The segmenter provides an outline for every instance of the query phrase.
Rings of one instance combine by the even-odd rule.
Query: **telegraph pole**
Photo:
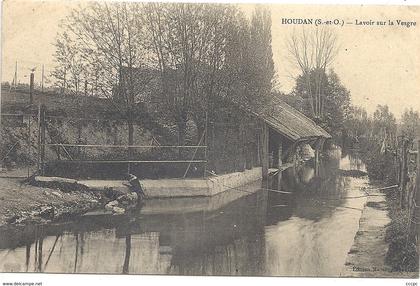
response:
[[[33,102],[33,97],[34,81],[34,70],[31,70],[30,79],[30,103],[32,106]]]
[[[41,90],[43,94],[44,91],[44,63],[42,66],[42,73],[41,86]]]
[[[29,163],[31,156],[31,123],[32,109],[33,99],[34,79],[34,69],[31,70],[30,79],[30,99],[28,117],[28,139],[27,137],[28,143],[28,157],[29,159],[27,163],[28,164],[27,168],[27,175],[29,179],[30,173],[30,163]]]

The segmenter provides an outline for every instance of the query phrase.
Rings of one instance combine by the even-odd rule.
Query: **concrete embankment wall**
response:
[[[185,197],[206,196],[213,196],[230,189],[234,189],[261,179],[261,167],[257,167],[250,170],[246,170],[242,172],[236,172],[218,176],[214,176],[203,179],[172,179],[150,180],[140,180],[144,191],[149,198]],[[66,188],[76,189],[75,186],[79,186],[85,188],[96,191],[114,191],[118,193],[127,193],[130,189],[125,185],[126,181],[116,180],[78,180],[56,177],[43,177],[39,176],[34,178],[37,184],[57,187],[61,186]]]

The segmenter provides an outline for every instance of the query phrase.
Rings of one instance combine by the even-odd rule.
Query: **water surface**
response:
[[[92,213],[73,222],[60,223],[37,227],[13,228],[0,234],[0,271],[7,272],[120,273],[147,274],[220,275],[325,276],[339,276],[358,227],[358,223],[365,200],[360,189],[369,185],[366,178],[343,177],[338,173],[338,168],[364,168],[359,163],[347,156],[340,160],[331,158],[324,160],[323,165],[317,170],[309,163],[295,168],[291,168],[269,182],[259,182],[234,190],[230,190],[212,198],[193,198],[149,200],[140,208],[125,216],[116,216]],[[287,194],[270,191],[266,189],[292,192]]]

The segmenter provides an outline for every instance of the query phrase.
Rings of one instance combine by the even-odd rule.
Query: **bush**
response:
[[[386,231],[385,240],[390,243],[386,259],[386,263],[390,265],[393,271],[418,272],[419,266],[418,255],[416,249],[415,236],[415,232],[410,232],[408,223],[409,221],[409,215],[407,210],[399,208],[399,195],[397,191],[388,193],[387,199],[390,209],[391,222]]]
[[[397,171],[398,167],[395,158],[394,151],[389,147],[381,153],[381,148],[380,144],[371,140],[366,140],[361,144],[362,148],[361,153],[363,155],[369,177],[375,180],[380,180],[392,184],[397,182]]]

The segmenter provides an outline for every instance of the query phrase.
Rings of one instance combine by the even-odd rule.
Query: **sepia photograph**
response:
[[[36,0],[2,0],[1,28],[0,171],[0,281],[3,285],[41,285],[46,274],[93,274],[143,277],[147,275],[197,276],[196,284],[205,276],[230,276],[340,278],[348,278],[356,284],[360,278],[397,278],[418,282],[419,274],[420,174],[420,5],[399,5],[172,2]],[[30,280],[27,273],[43,273],[38,280]]]

